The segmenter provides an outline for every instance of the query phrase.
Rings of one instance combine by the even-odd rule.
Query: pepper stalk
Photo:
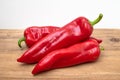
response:
[[[103,15],[101,12],[98,17],[93,21],[90,21],[89,19],[89,21],[93,27],[95,24],[96,24],[102,19]]]
[[[22,48],[21,43],[21,42],[25,41],[25,38],[23,37],[18,40],[18,45],[21,49]]]

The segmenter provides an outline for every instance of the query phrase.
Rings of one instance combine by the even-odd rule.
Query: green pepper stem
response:
[[[25,41],[25,40],[24,36],[22,39],[21,37],[18,41],[18,45],[21,49],[22,48],[21,43],[21,42]]]
[[[100,50],[103,51],[104,49],[104,47],[102,46],[100,46]]]
[[[104,15],[100,13],[98,17],[93,21],[89,21],[93,27],[96,23],[97,24],[102,18],[103,16]]]

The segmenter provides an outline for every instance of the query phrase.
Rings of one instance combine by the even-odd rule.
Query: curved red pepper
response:
[[[88,19],[87,19],[84,17],[79,17],[74,20],[66,25],[60,29],[54,32],[49,34],[45,37],[39,41],[25,52],[21,57],[17,59],[18,62],[31,63],[35,63],[39,61],[41,59],[47,54],[52,51],[57,49],[64,48],[79,42],[82,41],[83,41],[89,38],[93,30],[93,29],[92,25],[93,25],[100,21],[102,17],[102,14],[100,14],[98,18],[95,20],[91,26],[91,24]]]
[[[33,27],[29,27],[25,29],[24,33],[24,37],[18,40],[18,46],[21,48],[22,47],[21,44],[22,41],[26,41],[25,42],[28,48],[29,47],[30,48],[31,47],[41,39],[50,33],[51,33],[59,29],[59,27],[51,26],[31,26]]]
[[[44,71],[52,69],[66,67],[76,65],[82,63],[88,62],[95,61],[97,60],[100,54],[99,41],[97,42],[96,40],[98,39],[91,38],[83,42],[75,44],[67,48],[57,50],[53,51],[45,56],[45,57],[41,59],[37,65],[35,67],[32,72],[32,74],[36,74],[41,72]]]

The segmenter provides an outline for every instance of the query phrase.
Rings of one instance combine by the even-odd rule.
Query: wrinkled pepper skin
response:
[[[39,62],[34,68],[32,72],[32,74],[37,74],[41,72],[53,69],[58,68],[66,67],[76,65],[82,63],[96,61],[98,58],[100,54],[99,41],[95,41],[98,39],[91,38],[87,40],[86,41],[75,44],[67,48],[65,48],[53,51],[45,56],[45,57],[40,60]]]
[[[79,42],[86,40],[89,38],[93,30],[93,27],[87,18],[83,17],[79,17],[69,23],[58,30],[54,32],[49,34],[40,40],[34,45],[25,52],[21,57],[17,59],[18,62],[29,63],[35,63],[39,61],[41,59],[46,55],[52,51],[58,49],[67,47]],[[99,22],[102,17],[102,14],[101,16],[100,14],[99,19],[97,22]]]
[[[59,27],[53,26],[33,26],[26,28],[24,32],[24,37],[18,40],[18,46],[21,47],[22,47],[21,44],[22,41],[26,41],[25,42],[28,48],[29,47],[30,48],[31,47],[41,39],[50,33],[51,33],[59,29]]]

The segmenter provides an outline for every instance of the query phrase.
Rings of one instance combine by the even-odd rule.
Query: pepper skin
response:
[[[22,45],[21,47],[21,42],[25,41],[25,42],[28,48],[29,47],[30,48],[31,47],[41,39],[50,33],[51,33],[59,29],[59,27],[51,26],[40,26],[42,27],[38,26],[32,26],[27,28],[26,28],[24,32],[24,37],[18,40],[18,45],[21,49]]]
[[[82,63],[88,62],[95,61],[97,60],[100,54],[100,50],[98,41],[95,41],[98,39],[91,38],[87,40],[86,41],[75,44],[67,48],[65,48],[53,51],[45,56],[45,57],[40,60],[39,62],[34,68],[32,72],[32,74],[37,74],[41,72],[53,69],[58,68],[66,67],[76,65]]]
[[[60,29],[54,32],[47,35],[47,36],[40,40],[34,45],[25,52],[21,57],[17,59],[18,62],[29,63],[35,63],[39,61],[41,59],[46,55],[52,51],[58,49],[64,48],[72,45],[81,41],[83,41],[89,38],[93,30],[93,26],[91,26],[97,23],[101,20],[103,15],[101,13],[99,16],[94,22],[90,23],[90,22],[87,18],[83,17],[79,17],[74,20],[66,25]]]

